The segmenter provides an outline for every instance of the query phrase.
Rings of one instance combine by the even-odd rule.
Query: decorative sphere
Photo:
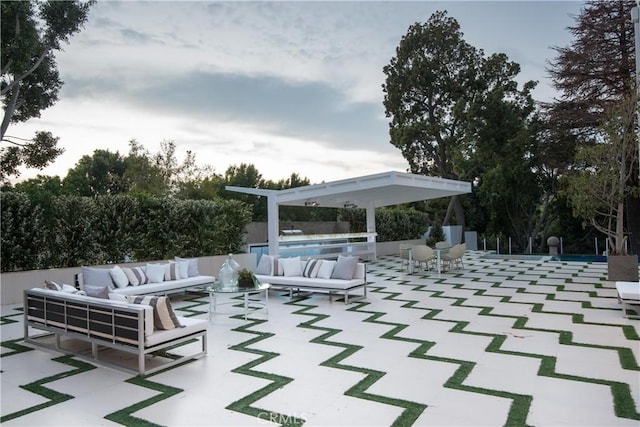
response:
[[[550,247],[555,247],[559,246],[559,238],[555,236],[550,236],[547,240],[547,245]]]

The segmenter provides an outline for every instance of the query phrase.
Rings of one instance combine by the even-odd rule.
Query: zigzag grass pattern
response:
[[[83,373],[96,368],[92,365],[75,359],[69,356],[55,357],[51,360],[74,367],[75,369],[44,378],[38,380],[21,386],[23,389],[48,399],[48,401],[41,404],[30,407],[23,410],[0,416],[0,423],[4,423],[23,416],[63,402],[74,398],[74,396],[64,393],[60,393],[43,385],[46,384]]]
[[[255,417],[260,420],[280,420],[284,421],[283,425],[294,427],[303,425],[304,421],[300,418],[252,406],[256,401],[291,382],[292,378],[285,377],[253,369],[257,366],[266,362],[278,356],[278,353],[268,352],[249,347],[269,338],[274,334],[251,331],[250,328],[264,322],[264,320],[251,319],[249,323],[235,329],[236,331],[256,335],[255,337],[236,345],[229,347],[233,350],[259,355],[260,358],[243,365],[233,370],[234,372],[272,381],[270,384],[243,398],[230,404],[227,408],[231,410]],[[243,316],[235,316],[239,319]]]
[[[438,274],[432,271],[417,271],[411,276],[401,268],[399,257],[385,257],[368,265],[369,299],[348,306],[319,293],[294,301],[273,292],[269,298],[269,316],[215,315],[209,327],[209,356],[153,374],[153,380],[123,375],[107,386],[114,396],[130,393],[132,385],[154,392],[93,415],[92,424],[102,424],[105,420],[129,426],[190,425],[345,425],[379,424],[399,426],[418,425],[635,425],[640,419],[640,349],[639,322],[623,318],[613,286],[605,281],[606,269],[601,264],[554,262],[547,259],[485,258],[478,251],[465,257],[465,269]],[[21,345],[21,308],[2,306],[3,408],[0,423],[47,423],[54,410],[73,415],[73,402],[103,391],[100,384],[89,384],[94,367],[68,356],[58,357]],[[208,318],[208,294],[195,292],[173,299],[175,311],[184,316]],[[21,382],[16,373],[20,360],[61,362],[75,369],[57,374],[56,365],[47,363],[48,374]],[[26,409],[6,411],[4,402],[27,393],[48,398],[43,404],[37,399]],[[298,391],[321,383],[325,378],[337,380],[317,393],[302,394],[319,399],[314,406],[297,398]],[[214,393],[211,399],[202,400],[211,391],[228,389],[229,393]],[[14,385],[22,394],[10,392]],[[312,360],[300,356],[313,353]],[[415,382],[404,382],[415,374]],[[26,406],[15,402],[13,408]]]

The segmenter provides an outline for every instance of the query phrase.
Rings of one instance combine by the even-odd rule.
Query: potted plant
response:
[[[596,230],[605,234],[609,243],[608,266],[608,281],[638,281],[638,255],[629,256],[627,252],[624,224],[624,204],[627,197],[638,192],[638,188],[633,188],[628,185],[631,176],[639,171],[631,167],[637,155],[636,137],[637,91],[630,95],[609,112],[596,141],[591,145],[580,147],[576,154],[576,163],[582,169],[568,179],[567,194],[571,201],[575,216],[587,219]]]
[[[253,287],[254,285],[254,280],[255,278],[253,272],[245,268],[243,268],[238,271],[238,286],[241,287]]]

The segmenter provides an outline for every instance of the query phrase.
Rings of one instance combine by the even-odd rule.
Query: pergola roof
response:
[[[282,190],[270,190],[231,186],[226,186],[227,190],[249,194],[276,197],[277,205],[302,206],[315,206],[341,208],[347,206],[364,208],[369,207],[380,207],[426,200],[469,193],[471,192],[471,184],[466,182],[414,174],[392,171],[382,173]]]

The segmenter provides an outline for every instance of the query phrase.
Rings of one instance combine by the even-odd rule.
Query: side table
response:
[[[242,294],[244,302],[244,318],[246,322],[249,313],[254,311],[263,310],[268,314],[268,292],[271,284],[266,283],[257,283],[250,287],[240,287],[236,285],[232,286],[223,286],[221,282],[217,282],[212,285],[206,287],[205,289],[209,294],[209,320],[212,320],[213,314],[218,312],[216,307],[219,305],[230,304],[235,304],[237,301],[232,301],[220,303],[217,302],[217,294]],[[263,291],[265,294],[265,303],[254,301],[249,299],[249,295],[262,293]]]

